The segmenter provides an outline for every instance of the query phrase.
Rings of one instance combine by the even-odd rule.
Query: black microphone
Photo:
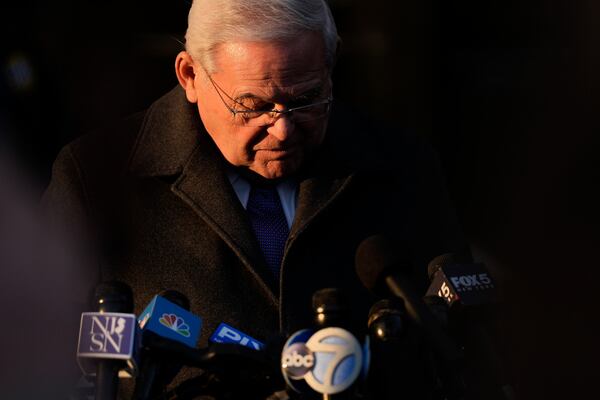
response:
[[[342,290],[337,288],[324,288],[315,292],[312,297],[312,304],[315,326],[316,328],[337,327],[343,328],[349,330],[348,321],[349,322],[346,295]]]
[[[422,386],[418,384],[414,385],[415,380],[404,376],[404,368],[409,367],[410,372],[416,371],[414,358],[405,351],[405,336],[407,329],[404,303],[402,299],[393,298],[379,300],[370,308],[367,324],[370,343],[370,370],[368,376],[368,391],[371,397],[384,400],[398,398],[398,392],[402,390],[402,397],[414,399],[419,398],[412,389],[413,386]],[[407,347],[412,350],[418,348],[411,344]],[[411,388],[406,387],[407,382],[411,382]],[[407,358],[411,359],[407,363]]]
[[[381,235],[375,235],[366,239],[359,245],[356,255],[356,272],[362,282],[368,289],[385,297],[388,293],[403,300],[408,316],[420,326],[427,335],[434,348],[440,356],[450,364],[462,361],[462,355],[459,349],[443,331],[438,321],[421,298],[414,291],[405,272],[410,269],[410,263],[405,259],[401,258],[394,245],[385,237]]]
[[[337,329],[340,333],[344,330],[348,332],[354,338],[358,337],[356,327],[351,326],[350,322],[347,295],[344,291],[338,288],[324,288],[315,292],[312,297],[312,304],[315,320],[315,328],[318,330],[329,328]],[[356,377],[351,385],[340,392],[332,394],[327,394],[323,391],[317,390],[318,392],[323,394],[323,398],[341,400],[345,399],[356,398],[362,389],[360,385],[360,377]],[[361,365],[367,362],[364,358],[364,353]],[[334,338],[336,333],[331,333]],[[364,368],[362,365],[359,367]]]
[[[370,309],[367,324],[369,335],[372,339],[383,342],[387,342],[392,340],[401,338],[406,329],[405,314],[406,312],[403,300],[398,298],[393,298],[389,299],[382,299],[375,303]]]
[[[428,272],[431,280],[431,284],[427,292],[428,296],[437,296],[448,305],[450,318],[452,322],[450,329],[455,337],[459,338],[465,350],[466,360],[470,365],[469,390],[475,398],[484,396],[490,399],[512,400],[516,397],[501,358],[497,350],[499,343],[490,333],[490,325],[494,324],[497,311],[500,302],[495,281],[482,263],[464,262],[458,257],[452,254],[445,254],[435,258],[429,263]]]
[[[444,331],[436,317],[424,302],[421,297],[417,295],[412,287],[408,273],[411,269],[411,265],[403,253],[397,250],[398,246],[391,242],[384,235],[375,235],[366,239],[359,245],[356,255],[356,271],[359,278],[367,288],[383,297],[391,295],[403,300],[408,319],[421,329],[427,338],[440,365],[439,372],[440,378],[444,383],[446,394],[450,399],[461,399],[464,395],[464,385],[461,374],[464,360],[463,353],[457,345]]]
[[[164,359],[160,357],[150,348],[144,346],[141,354],[141,362],[140,371],[137,378],[132,399],[137,400],[144,400],[156,397],[159,392],[166,390],[166,386],[171,382],[183,366],[181,360],[169,359]],[[187,311],[190,311],[190,301],[185,295],[175,290],[164,290],[158,295]],[[147,341],[148,333],[144,332]],[[144,345],[144,340],[142,340],[142,344]]]
[[[94,295],[94,303],[100,313],[131,313],[133,310],[133,294],[131,288],[124,283],[115,281],[101,283],[96,287]],[[118,384],[118,371],[122,365],[122,361],[111,359],[102,359],[97,363],[96,374],[96,400],[109,400],[116,399]]]
[[[380,300],[373,305],[370,310],[367,324],[369,333],[371,353],[371,366],[368,378],[369,393],[372,398],[384,400],[394,400],[400,397],[411,399],[433,399],[438,390],[431,350],[424,339],[421,330],[411,319],[407,317],[403,299],[393,297]]]
[[[159,335],[149,330],[144,338],[144,347],[149,349],[160,360],[166,365],[173,363],[202,370],[203,374],[195,378],[185,381],[161,396],[152,398],[171,398],[175,395],[179,398],[194,398],[205,395],[214,394],[216,398],[265,398],[277,388],[281,388],[283,384],[278,368],[278,364],[273,358],[272,350],[268,349],[258,350],[232,343],[211,343],[208,347],[198,349],[189,347],[182,343]]]

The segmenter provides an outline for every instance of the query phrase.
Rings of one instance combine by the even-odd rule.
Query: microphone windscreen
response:
[[[373,304],[369,311],[368,316],[367,326],[370,327],[374,320],[384,315],[389,314],[396,314],[400,315],[405,312],[405,308],[404,301],[398,298],[385,298],[387,299],[382,299]]]
[[[117,312],[128,313],[133,311],[133,293],[131,288],[125,283],[118,281],[107,281],[101,283],[96,286],[94,294],[94,307],[100,311],[111,312]]]
[[[185,310],[190,311],[190,300],[183,294],[176,290],[168,289],[160,292],[159,295],[169,301],[177,305]]]
[[[315,313],[341,312],[345,311],[347,302],[344,295],[343,291],[337,288],[324,288],[315,292],[312,297],[312,306]]]
[[[431,261],[428,265],[428,274],[430,281],[437,271],[447,264],[451,264],[456,262],[456,256],[452,253],[445,253],[438,256],[431,260]]]
[[[365,287],[372,291],[377,291],[380,283],[385,277],[391,269],[397,270],[401,270],[409,266],[409,261],[405,258],[407,254],[404,244],[392,243],[388,238],[383,235],[373,235],[364,240],[359,246],[356,253],[355,262],[356,272],[359,278]]]

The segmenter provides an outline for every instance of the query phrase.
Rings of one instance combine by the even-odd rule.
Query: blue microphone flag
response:
[[[202,321],[199,317],[171,302],[162,297],[157,295],[152,300],[138,318],[139,326],[142,331],[151,331],[162,337],[174,340],[193,348],[195,347],[201,332]]]
[[[251,348],[255,350],[261,350],[264,346],[264,344],[244,333],[222,322],[210,338],[209,341],[213,343],[226,343],[237,344]]]

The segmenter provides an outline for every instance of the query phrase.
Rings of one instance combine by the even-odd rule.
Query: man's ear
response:
[[[332,71],[336,64],[342,51],[342,45],[343,43],[341,37],[338,36],[337,38],[336,45],[335,55],[333,64],[331,68]]]
[[[182,51],[176,56],[175,69],[176,75],[180,85],[182,86],[186,93],[186,97],[189,102],[196,103],[198,99],[198,96],[196,84],[196,76],[194,66],[194,62],[191,56],[186,51]]]

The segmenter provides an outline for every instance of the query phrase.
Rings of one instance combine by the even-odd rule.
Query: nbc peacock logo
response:
[[[159,320],[161,324],[170,329],[185,337],[190,337],[189,327],[182,318],[174,314],[170,314],[164,313]]]

